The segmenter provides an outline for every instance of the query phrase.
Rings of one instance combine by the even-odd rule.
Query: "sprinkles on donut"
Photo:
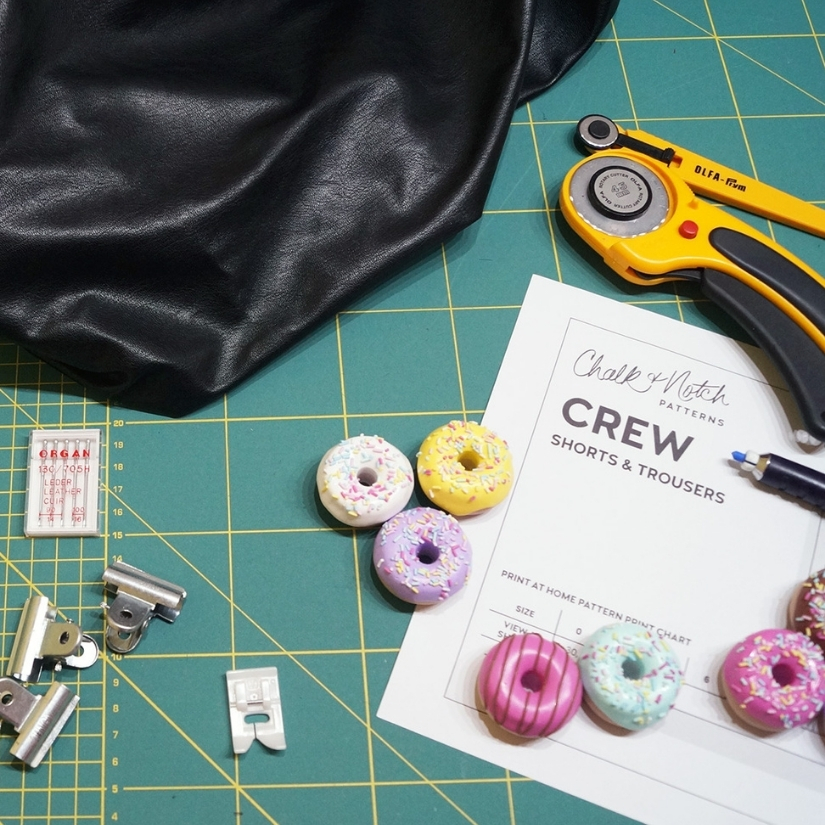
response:
[[[380,524],[400,512],[408,503],[414,488],[414,476],[409,460],[402,452],[381,437],[360,435],[342,441],[328,451],[321,460],[316,473],[316,483],[321,503],[335,519],[354,527],[365,527]]]
[[[511,453],[506,442],[489,429],[475,422],[454,420],[430,433],[423,442],[417,457],[417,474],[422,490],[435,505],[456,516],[466,516],[487,510],[504,500],[509,493],[513,483],[513,469]]]
[[[585,643],[579,662],[587,703],[606,722],[627,730],[640,730],[664,718],[674,704],[683,680],[681,668],[677,658],[667,643],[639,626],[626,623],[618,623],[598,629]]]
[[[825,570],[821,570],[811,576],[799,586],[789,605],[789,615],[790,623],[793,629],[804,634],[812,641],[825,651]]]
[[[821,711],[825,702],[825,657],[820,649],[804,634],[784,629],[768,629],[754,633],[732,648],[725,659],[721,673],[722,686],[732,711],[745,723],[764,731],[773,732],[790,729],[813,720]]]
[[[387,589],[400,599],[415,604],[432,604],[445,600],[460,590],[469,578],[472,552],[468,538],[455,518],[441,511],[430,508],[415,508],[399,513],[382,526],[374,542],[373,561],[377,575]]]

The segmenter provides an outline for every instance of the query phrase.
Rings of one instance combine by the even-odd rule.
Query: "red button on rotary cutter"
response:
[[[681,236],[687,239],[693,239],[697,236],[699,227],[694,221],[686,220],[679,227],[678,231]]]

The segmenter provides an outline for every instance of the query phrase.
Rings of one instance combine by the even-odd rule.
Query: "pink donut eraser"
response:
[[[811,721],[821,712],[825,701],[825,658],[821,649],[802,633],[779,628],[762,630],[749,636],[729,651],[722,666],[723,684],[734,712],[759,728],[772,731],[786,730]]]
[[[492,648],[486,655],[480,670],[477,683],[479,696],[484,707],[497,724],[509,731],[525,738],[536,738],[548,736],[566,724],[575,714],[582,702],[582,683],[576,662],[560,644],[544,639],[538,632],[508,636]]]

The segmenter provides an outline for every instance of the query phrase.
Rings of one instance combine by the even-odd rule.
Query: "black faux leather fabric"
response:
[[[549,86],[582,54],[609,20],[617,0],[64,0],[7,0],[0,16],[0,332],[88,388],[93,397],[169,417],[189,414],[247,377],[316,324],[417,253],[442,241],[479,218],[515,105]]]

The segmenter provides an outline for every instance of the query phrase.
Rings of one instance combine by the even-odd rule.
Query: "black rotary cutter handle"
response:
[[[825,443],[825,354],[797,323],[769,300],[743,282],[725,273],[711,269],[703,269],[698,272],[701,291],[708,298],[735,318],[771,358],[783,376],[796,403],[808,433]],[[715,249],[739,267],[764,283],[791,303],[819,329],[825,331],[825,290],[801,268],[758,240],[735,230],[721,227],[711,231],[709,241]]]

